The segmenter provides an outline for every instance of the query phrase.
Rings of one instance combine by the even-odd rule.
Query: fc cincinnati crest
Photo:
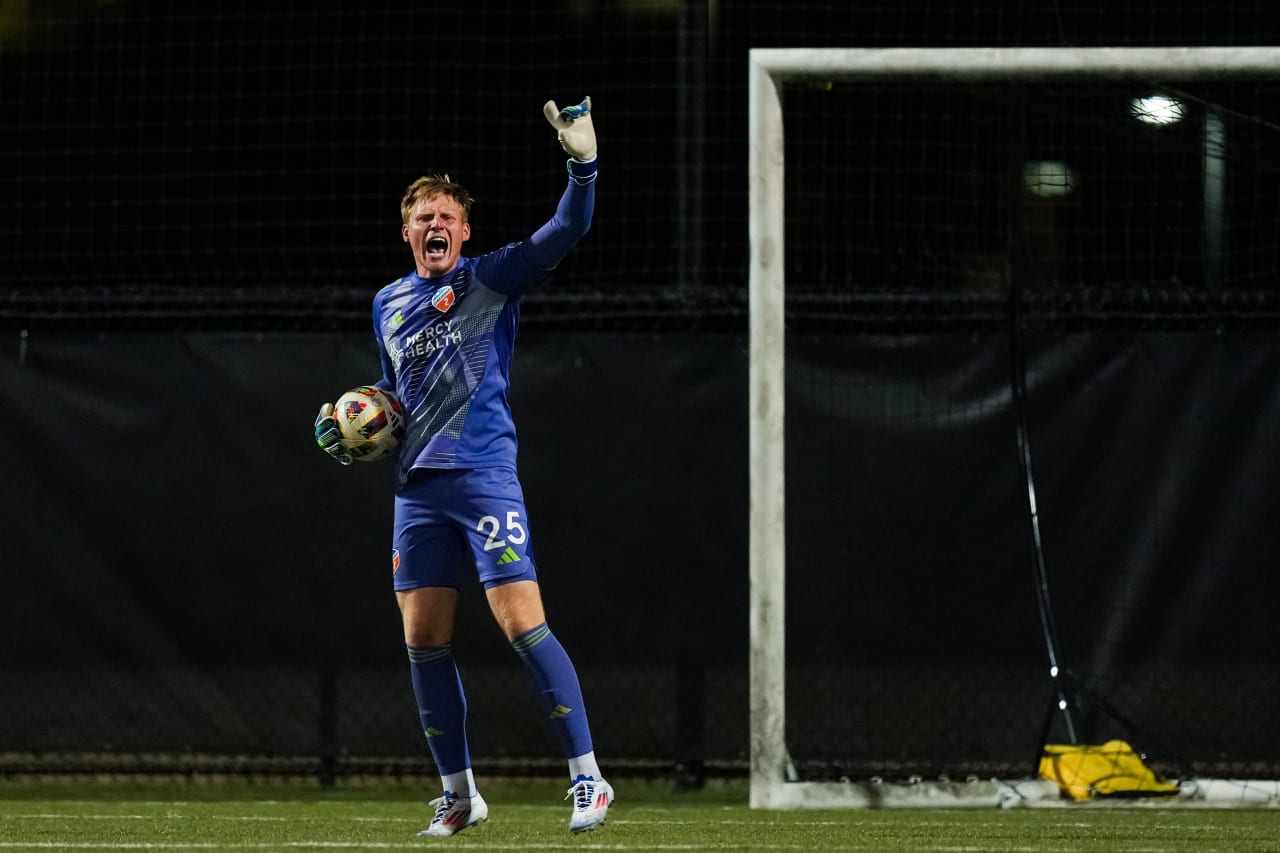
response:
[[[436,290],[431,299],[431,304],[438,310],[443,313],[448,311],[452,306],[456,300],[455,293],[451,285],[445,285]]]

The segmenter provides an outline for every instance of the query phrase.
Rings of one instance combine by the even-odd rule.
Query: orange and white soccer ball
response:
[[[379,460],[395,454],[407,428],[404,407],[395,396],[374,386],[360,386],[343,393],[335,404],[334,416],[349,453],[355,461],[366,462]]]

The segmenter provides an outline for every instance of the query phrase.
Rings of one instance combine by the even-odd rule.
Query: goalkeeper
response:
[[[573,804],[569,830],[588,831],[604,821],[614,793],[598,767],[576,669],[546,621],[517,464],[517,439],[507,398],[509,371],[523,293],[546,278],[590,228],[594,209],[597,162],[590,98],[562,110],[549,100],[543,110],[569,157],[567,184],[553,217],[527,239],[476,257],[462,257],[463,244],[471,238],[471,193],[445,175],[419,178],[408,187],[401,202],[402,238],[412,252],[416,270],[381,289],[373,299],[373,321],[384,375],[376,385],[397,395],[405,407],[408,421],[399,456],[392,547],[393,584],[401,612],[413,687],[423,728],[444,788],[429,826],[420,835],[449,836],[487,819],[488,810],[473,776],[465,727],[467,704],[451,648],[459,586],[473,568],[484,588],[492,613],[528,672],[537,701],[555,729],[567,758]],[[318,445],[344,465],[353,461],[336,428],[332,404],[324,404],[315,423]]]

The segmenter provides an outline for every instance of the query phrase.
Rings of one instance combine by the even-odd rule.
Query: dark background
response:
[[[746,50],[757,46],[1274,45],[1261,4],[885,4],[717,2],[417,5],[59,2],[7,9],[0,21],[0,402],[8,414],[0,571],[0,769],[416,774],[432,770],[419,736],[384,559],[391,512],[388,468],[340,469],[315,451],[307,428],[318,404],[377,372],[368,300],[409,265],[399,237],[399,193],[422,172],[449,171],[477,195],[471,250],[481,252],[526,235],[548,216],[564,182],[563,154],[540,113],[543,101],[593,96],[602,164],[595,226],[546,289],[528,298],[511,391],[549,618],[581,669],[602,761],[617,772],[741,773],[747,760]],[[1048,85],[809,84],[787,89],[789,750],[806,775],[1027,774],[1043,736],[1059,737],[1034,591],[1027,496],[1016,444],[1019,414],[1029,421],[1045,556],[1083,737],[1127,737],[1172,773],[1275,777],[1280,756],[1275,628],[1277,369],[1277,95],[1275,81],[1145,82],[1185,98],[1187,120],[1165,128],[1140,126],[1126,112],[1136,85],[1086,80]],[[465,597],[457,647],[469,692],[478,769],[559,770],[555,743],[531,712],[522,675],[477,595]],[[1070,161],[1081,180],[1063,200],[1034,199],[1021,190],[1021,163],[1040,158]],[[1205,118],[1225,123],[1226,207],[1211,226],[1204,204]],[[1205,249],[1211,230],[1224,241],[1220,269]],[[1026,379],[1027,408],[1016,407],[1015,377]]]
[[[367,291],[399,274],[407,259],[397,236],[399,193],[423,171],[449,171],[478,197],[472,252],[493,249],[541,224],[562,183],[559,148],[541,116],[541,103],[593,95],[609,192],[602,192],[592,237],[566,265],[553,293],[529,306],[531,315],[577,318],[584,303],[591,316],[684,315],[702,321],[738,307],[745,278],[747,49],[765,46],[1241,45],[1274,43],[1279,36],[1257,4],[883,4],[580,0],[531,5],[485,1],[451,8],[385,3],[275,4],[60,0],[5,14],[1,58],[5,123],[0,274],[8,298],[1,319],[20,326],[51,313],[147,317],[164,308],[209,322],[365,323]],[[1153,131],[1126,116],[1126,100],[1148,87],[1082,82],[1052,87],[801,86],[789,93],[789,157],[808,166],[789,175],[788,229],[792,288],[848,292],[918,287],[952,296],[990,273],[974,256],[1004,253],[1014,203],[991,204],[1026,158],[1068,159],[1081,174],[1081,188],[1059,211],[1058,251],[1068,260],[1029,271],[1024,284],[1164,286],[1200,277],[1201,117],[1210,106],[1226,118],[1232,154],[1227,222],[1236,282],[1255,286],[1275,264],[1274,86],[1150,83],[1150,88],[1185,90],[1189,120]]]

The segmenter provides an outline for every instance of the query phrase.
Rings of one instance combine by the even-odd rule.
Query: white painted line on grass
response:
[[[215,849],[238,850],[280,849],[348,849],[425,850],[422,842],[357,842],[313,841],[245,843],[232,843],[68,842],[0,842],[0,849],[13,848],[98,850],[198,850]],[[711,849],[705,844],[622,844],[565,842],[561,843],[481,844],[482,849],[505,850],[607,850],[611,851],[650,850],[676,851]],[[914,848],[923,853],[979,853],[993,849],[988,845],[979,846],[957,845],[925,845]],[[824,851],[847,851],[851,853],[863,853],[882,849],[880,844],[824,845]],[[1000,847],[1010,853],[1043,853],[1047,850],[1068,850],[1072,847],[1044,846]],[[812,846],[803,844],[761,844],[752,847],[759,850],[811,850]],[[1119,846],[1115,849],[1124,853],[1173,853],[1172,848]],[[1231,853],[1227,848],[1202,848],[1200,853]],[[474,845],[462,844],[458,849],[466,849]],[[473,836],[469,840],[480,841]]]

